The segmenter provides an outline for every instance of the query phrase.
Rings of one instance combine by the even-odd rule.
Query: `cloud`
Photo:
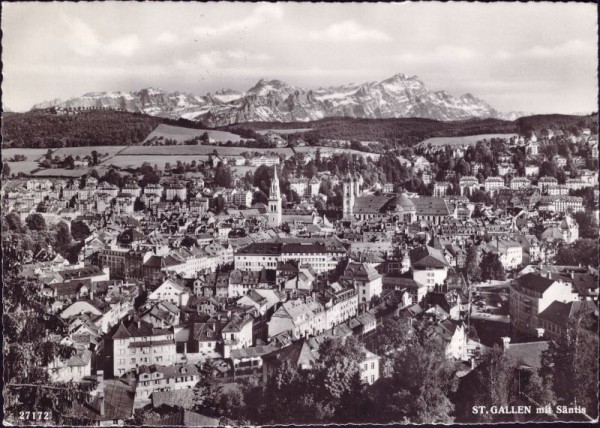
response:
[[[139,37],[134,34],[128,34],[109,40],[101,40],[95,31],[83,20],[63,13],[60,17],[71,32],[69,39],[72,50],[80,56],[91,57],[101,54],[108,54],[129,57],[133,55],[141,45]]]
[[[172,45],[178,43],[180,40],[180,38],[171,32],[165,31],[158,35],[155,39],[156,42],[160,44],[167,45]]]
[[[540,58],[564,57],[566,56],[589,55],[596,55],[596,47],[591,44],[578,39],[573,39],[562,44],[550,47],[537,45],[525,51],[524,54],[528,56]]]
[[[595,59],[596,51],[596,47],[592,44],[583,41],[579,39],[573,39],[558,45],[552,46],[546,46],[536,45],[527,49],[515,52],[509,52],[505,50],[496,51],[492,58],[503,61],[509,60],[533,58],[547,60],[569,57],[580,56],[588,56]]]
[[[224,36],[232,32],[244,31],[253,29],[270,20],[281,20],[283,17],[283,10],[280,5],[274,4],[264,4],[255,8],[251,14],[244,18],[234,21],[229,22],[217,27],[203,26],[194,28],[194,33],[201,36],[206,36],[217,37]]]
[[[312,31],[308,33],[309,38],[313,40],[336,41],[367,41],[388,42],[394,40],[389,36],[380,30],[374,29],[367,29],[356,23],[355,21],[350,20],[330,25],[325,30],[319,31]]]
[[[96,34],[92,28],[79,18],[66,15],[62,13],[61,18],[65,24],[71,31],[72,35],[71,40],[71,48],[79,55],[89,57],[95,55],[101,44]]]
[[[251,63],[262,63],[270,61],[272,57],[264,53],[251,52],[240,50],[236,50],[220,51],[214,50],[212,51],[200,53],[196,58],[190,61],[180,60],[176,61],[176,65],[181,68],[200,67],[209,69],[216,68],[222,69],[229,68],[238,64],[242,63],[246,64]]]
[[[418,53],[411,52],[395,55],[393,58],[400,62],[406,62],[418,64],[431,63],[446,63],[454,61],[469,61],[476,58],[480,55],[472,50],[464,47],[451,45],[443,45],[429,51]]]
[[[106,52],[115,54],[126,57],[130,57],[137,51],[140,46],[140,40],[138,36],[134,34],[130,34],[116,39],[109,43],[105,48]]]

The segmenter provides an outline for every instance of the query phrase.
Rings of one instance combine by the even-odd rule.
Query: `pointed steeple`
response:
[[[269,197],[271,198],[275,197],[279,199],[280,195],[279,181],[277,173],[277,169],[278,168],[274,167],[274,175],[271,184]]]
[[[269,194],[268,207],[268,221],[270,225],[274,227],[278,227],[281,225],[282,217],[282,203],[279,184],[279,180],[277,174],[277,169],[278,168],[274,167],[274,175],[272,180]]]

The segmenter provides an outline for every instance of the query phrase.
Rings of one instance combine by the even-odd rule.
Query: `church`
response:
[[[348,173],[343,182],[343,216],[345,220],[362,220],[382,218],[390,216],[398,216],[399,220],[411,223],[416,220],[416,211],[415,206],[411,200],[403,193],[399,195],[395,193],[379,195],[362,195],[359,178]]]
[[[381,219],[391,217],[406,223],[411,223],[422,220],[435,224],[439,224],[449,217],[453,215],[453,209],[449,206],[448,198],[422,196],[415,198],[410,198],[404,193],[394,193],[378,195],[362,195],[360,185],[357,185],[357,177],[348,173],[343,182],[343,219],[347,221],[375,219]]]
[[[277,174],[277,167],[274,167],[274,176],[271,183],[269,194],[267,216],[267,222],[270,227],[277,227],[281,226],[282,220],[282,201],[280,192],[279,181]]]

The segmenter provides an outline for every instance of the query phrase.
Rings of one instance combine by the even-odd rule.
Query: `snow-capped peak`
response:
[[[188,93],[168,92],[152,87],[129,93],[117,92],[93,92],[65,101],[55,101],[38,104],[33,108],[45,108],[53,106],[95,108],[112,108],[168,117],[203,121],[208,126],[222,126],[240,122],[263,121],[276,121],[283,122],[316,120],[331,117],[386,118],[418,117],[441,120],[463,120],[471,118],[506,118],[508,114],[499,113],[484,101],[469,93],[457,97],[443,90],[430,91],[417,76],[398,73],[385,80],[325,87],[309,90],[296,87],[277,79],[261,79],[246,92],[227,89],[220,90],[212,95],[196,96]]]

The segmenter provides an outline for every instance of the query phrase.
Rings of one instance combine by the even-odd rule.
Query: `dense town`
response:
[[[113,168],[99,175],[93,155],[67,161],[74,167],[90,167],[90,172],[76,178],[15,176],[4,167],[2,188],[4,275],[5,380],[12,396],[4,401],[7,421],[24,422],[34,410],[45,410],[28,421],[94,425],[127,424],[203,426],[229,424],[387,422],[587,421],[597,417],[596,379],[598,299],[598,136],[587,128],[554,129],[460,145],[418,145],[393,153],[307,151],[286,155],[220,155],[218,146],[206,162],[178,163],[160,168],[147,162],[135,170]],[[253,166],[245,175],[233,173],[232,166]],[[511,411],[508,405],[532,408],[532,414]],[[487,406],[494,414],[474,412],[473,406]],[[78,399],[62,400],[62,391]],[[54,162],[51,149],[44,161]]]

